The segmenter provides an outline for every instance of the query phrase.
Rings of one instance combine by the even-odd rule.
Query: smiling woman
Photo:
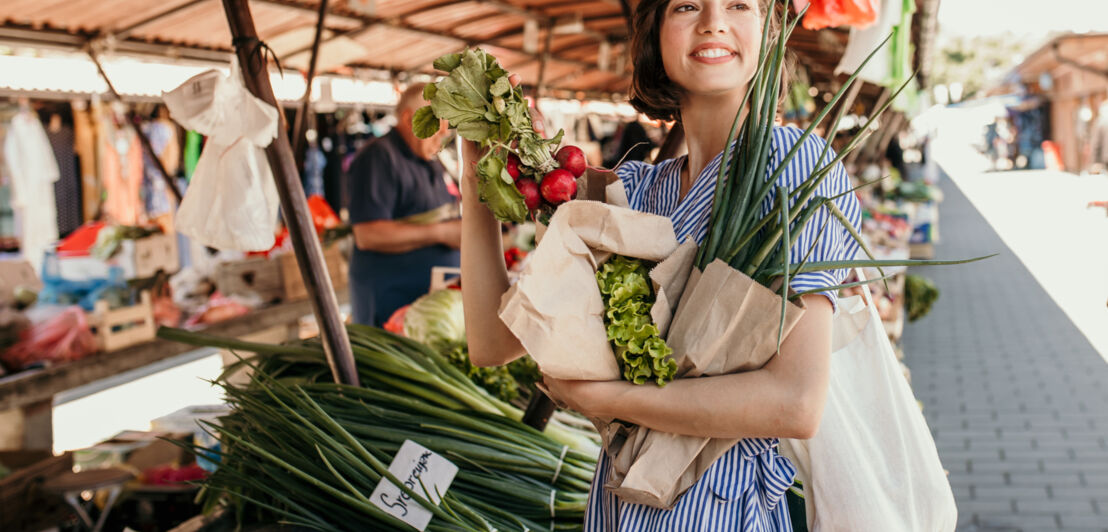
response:
[[[828,389],[832,318],[836,297],[832,288],[843,282],[847,270],[800,273],[792,277],[789,286],[802,293],[805,312],[766,365],[753,371],[674,380],[664,387],[636,385],[625,381],[598,382],[544,379],[551,397],[590,418],[617,419],[657,432],[737,442],[709,465],[700,478],[674,500],[655,501],[658,507],[621,500],[608,485],[619,477],[606,453],[600,457],[586,516],[585,531],[791,531],[792,519],[785,495],[796,469],[777,452],[778,438],[811,438],[820,422]],[[778,36],[777,15],[766,16],[776,0],[642,0],[634,13],[632,105],[652,118],[679,121],[686,134],[687,155],[651,164],[629,161],[614,170],[626,190],[630,208],[669,218],[679,242],[690,238],[700,245],[705,239],[724,154],[736,115],[745,121],[744,96],[757,71],[764,30]],[[463,188],[462,268],[467,327],[473,326],[469,352],[475,365],[500,365],[522,356],[524,349],[496,314],[503,294],[508,290],[496,221],[469,186]],[[813,188],[816,196],[830,199],[843,215],[840,220],[826,215],[801,229],[788,255],[794,264],[807,255],[815,262],[851,260],[857,248],[849,233],[860,224],[860,210],[844,168],[837,162]],[[774,127],[770,118],[757,126],[773,133],[765,140],[766,177],[774,176],[774,190],[794,192],[814,175],[821,152],[834,161],[835,155],[822,140],[794,128]],[[773,200],[759,206],[763,218],[772,208]],[[475,172],[467,165],[466,179],[475,182]],[[466,159],[475,160],[476,148],[471,145]]]
[[[633,23],[635,30],[630,41],[634,73],[631,83],[631,103],[639,110],[651,118],[668,121],[678,120],[685,86],[689,86],[685,70],[670,72],[665,65],[668,61],[676,69],[677,64],[684,62],[684,56],[706,65],[727,65],[724,75],[741,75],[741,85],[745,90],[746,81],[752,77],[755,69],[764,13],[773,5],[773,0],[733,0],[729,2],[685,2],[666,0],[642,0],[635,12]],[[689,24],[726,24],[732,27],[725,40],[712,42],[702,38],[693,46],[699,49],[688,49]],[[771,38],[779,32],[779,20],[774,16],[770,23]],[[709,87],[710,79],[697,78],[691,84]],[[721,11],[718,17],[704,21],[706,10],[709,17],[714,16],[716,10]],[[689,74],[709,74],[692,70]],[[782,84],[786,86],[782,93],[787,95],[787,83]]]

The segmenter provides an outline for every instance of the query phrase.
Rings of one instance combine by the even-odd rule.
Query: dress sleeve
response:
[[[348,211],[351,224],[380,220],[394,219],[398,196],[398,186],[392,161],[384,147],[371,145],[366,147],[351,163],[348,173],[348,184],[349,190]]]
[[[822,207],[812,218],[802,231],[795,244],[790,251],[790,262],[796,264],[807,258],[807,262],[846,261],[854,259],[859,247],[847,228],[827,207]],[[817,187],[813,197],[836,198],[833,203],[855,229],[861,226],[861,209],[856,195],[850,192],[852,184],[842,163],[836,163],[830,172]],[[801,273],[794,275],[789,287],[796,292],[812,291],[835,286],[843,283],[850,273],[848,268]],[[802,181],[807,180],[815,169],[815,164],[826,143],[818,137],[809,137],[791,163],[792,168],[783,174],[785,179],[791,174],[799,177],[793,181],[798,185]],[[833,307],[837,307],[837,290],[824,290],[816,292],[828,298]],[[833,149],[827,149],[822,166],[836,157]],[[789,190],[796,188],[790,183]]]

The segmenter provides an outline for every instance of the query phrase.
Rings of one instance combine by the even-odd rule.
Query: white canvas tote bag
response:
[[[781,452],[798,467],[798,478],[803,482],[808,526],[811,532],[937,532],[954,531],[957,520],[957,510],[950,486],[922,412],[900,368],[867,287],[863,285],[865,295],[842,298],[833,325],[829,391],[821,424],[815,436],[808,440],[781,439]]]

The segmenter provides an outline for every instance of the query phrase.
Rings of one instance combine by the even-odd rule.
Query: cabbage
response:
[[[430,292],[416,300],[409,308],[404,319],[404,335],[439,350],[458,344],[465,345],[466,341],[462,295],[460,291],[449,289],[443,289]]]

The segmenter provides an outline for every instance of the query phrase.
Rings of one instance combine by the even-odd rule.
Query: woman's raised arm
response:
[[[500,223],[479,200],[475,164],[479,157],[478,145],[464,140],[463,205],[461,253],[462,287],[467,339],[470,359],[477,366],[493,366],[505,364],[523,355],[525,351],[517,339],[497,316],[501,298],[509,286],[502,245]]]

